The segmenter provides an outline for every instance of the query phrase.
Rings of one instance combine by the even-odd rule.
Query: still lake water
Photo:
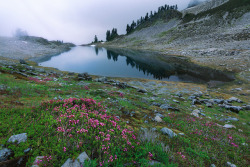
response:
[[[108,76],[113,77],[126,77],[137,78],[154,79],[168,81],[202,82],[217,81],[223,81],[225,82],[233,80],[232,74],[227,74],[220,71],[215,70],[208,68],[202,67],[195,64],[189,62],[186,58],[167,55],[163,55],[155,52],[141,51],[130,50],[122,49],[112,49],[99,48],[92,46],[78,46],[73,48],[69,51],[55,56],[49,56],[44,59],[36,60],[40,66],[53,67],[63,71],[68,71],[73,72],[82,73],[86,72],[92,75]]]

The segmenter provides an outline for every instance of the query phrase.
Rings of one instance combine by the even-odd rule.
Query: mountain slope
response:
[[[176,18],[169,20],[160,20],[148,27],[137,30],[130,34],[121,37],[105,44],[105,46],[114,47],[121,47],[137,49],[145,49],[161,51],[170,54],[176,54],[193,57],[192,58],[202,64],[211,65],[208,63],[216,63],[215,67],[226,69],[233,67],[231,70],[238,71],[247,71],[250,67],[250,61],[249,57],[250,53],[250,2],[246,0],[239,1],[235,0],[230,0],[226,2],[222,0],[219,6],[211,8],[211,5],[206,7],[208,3],[202,4],[204,9],[210,9],[208,10],[204,10],[196,15],[189,13],[185,10],[183,12],[183,18]],[[227,60],[227,64],[225,64],[225,60]]]

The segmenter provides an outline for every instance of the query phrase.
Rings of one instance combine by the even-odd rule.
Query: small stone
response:
[[[24,150],[25,155],[26,154],[31,151],[31,148],[28,148]]]
[[[149,160],[149,165],[152,166],[154,166],[158,164],[158,165],[162,163],[160,162],[155,160],[151,160],[150,162]]]
[[[217,167],[213,164],[211,164],[210,167]]]
[[[159,123],[163,121],[162,120],[161,117],[157,116],[154,118],[155,121]]]
[[[21,59],[19,60],[20,64],[28,64],[25,60]]]
[[[43,159],[45,157],[43,156],[37,156],[34,162],[33,161],[33,165],[30,167],[39,167],[38,162],[37,164],[38,161]]]
[[[237,167],[237,166],[229,162],[227,162],[227,166],[230,167]]]
[[[196,104],[200,105],[201,103],[201,101],[196,99],[193,99],[191,104],[194,105],[198,105]]]
[[[173,102],[177,103],[181,103],[179,101],[175,100],[173,100]]]
[[[164,104],[159,107],[162,109],[166,109],[164,110],[172,109],[172,107],[171,106],[167,104]]]
[[[178,133],[179,135],[184,136],[186,134],[182,133]]]
[[[239,129],[238,130],[239,132],[243,132],[243,130]]]
[[[210,108],[213,106],[211,103],[206,103],[206,106]]]
[[[193,96],[198,97],[200,97],[204,94],[200,91],[196,92],[193,94]]]
[[[158,106],[159,107],[163,104],[160,103],[154,102],[151,104],[154,106]]]
[[[161,129],[161,131],[163,134],[167,134],[170,138],[172,138],[178,135],[176,134],[172,131],[172,130],[165,127]]]
[[[21,133],[23,134],[14,135],[9,138],[7,142],[12,142],[13,143],[17,141],[17,145],[18,144],[22,142],[26,142],[27,140],[27,133]]]
[[[199,117],[200,112],[201,114],[200,110],[196,109],[194,110],[192,110],[194,111],[190,114],[196,117]]]

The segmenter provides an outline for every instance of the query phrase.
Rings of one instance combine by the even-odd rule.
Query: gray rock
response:
[[[239,113],[240,110],[242,110],[242,107],[238,106],[233,106],[225,105],[225,108],[233,112]]]
[[[23,134],[14,135],[9,138],[7,142],[12,142],[13,143],[17,141],[18,144],[22,142],[26,142],[27,140],[27,133],[21,133]]]
[[[181,103],[179,101],[175,100],[173,100],[173,102],[177,103]]]
[[[244,109],[249,111],[250,109],[250,105],[246,105],[244,108]]]
[[[194,111],[190,114],[196,117],[199,117],[200,112],[201,114],[200,110],[196,109],[194,110],[192,110]]]
[[[163,104],[160,103],[154,102],[151,104],[154,106],[158,106],[159,107]]]
[[[181,97],[183,96],[181,92],[177,92],[176,95],[176,96]]]
[[[165,117],[161,114],[159,113],[158,113],[155,115],[158,116],[161,118]]]
[[[171,109],[173,108],[169,105],[167,104],[163,104],[159,107],[162,109],[169,110],[167,109]]]
[[[108,81],[106,77],[101,77],[96,79],[93,81],[100,82],[107,82]]]
[[[1,150],[0,151],[0,162],[5,161],[13,154],[12,150],[5,148]]]
[[[155,160],[151,160],[150,162],[149,160],[149,165],[152,166],[154,166],[158,164],[161,164],[161,162]]]
[[[235,97],[232,97],[226,101],[230,102],[228,103],[235,102],[241,103],[243,102],[239,99]]]
[[[213,102],[216,104],[223,104],[224,102],[224,100],[222,99],[213,99]]]
[[[74,162],[71,158],[67,159],[67,161],[60,167],[84,167],[84,162],[85,160],[89,160],[90,159],[86,153],[87,152],[83,152],[83,154],[82,152]]]
[[[200,97],[204,94],[200,91],[196,92],[193,94],[193,96],[198,97]]]
[[[161,131],[163,134],[167,134],[170,138],[172,138],[178,135],[172,131],[172,130],[165,127],[161,129]]]
[[[226,165],[229,167],[237,167],[237,166],[229,162],[228,161]]]
[[[203,113],[201,113],[199,114],[205,117],[206,115]]]
[[[211,164],[210,167],[217,167],[213,164]]]
[[[25,155],[26,154],[31,151],[31,148],[28,148],[24,150]]]
[[[163,121],[162,120],[161,117],[157,116],[154,118],[154,122],[155,121],[159,123]]]
[[[237,128],[233,125],[227,124],[226,123],[223,127],[228,129],[235,128]]]
[[[138,89],[137,92],[143,93],[147,93],[147,90],[145,89]]]
[[[197,97],[195,96],[189,96],[188,99],[191,100],[195,99]]]
[[[234,117],[230,117],[228,118],[223,118],[219,120],[221,121],[238,121],[240,120]]]
[[[20,64],[28,64],[25,60],[21,59],[19,60]]]
[[[196,104],[200,105],[201,103],[201,101],[197,99],[193,99],[191,104],[194,105],[198,105]]]
[[[30,167],[39,167],[38,162],[37,164],[38,161],[43,159],[45,157],[43,156],[37,156],[34,162],[33,161],[33,165]]]
[[[214,105],[211,103],[206,103],[206,106],[210,108]]]

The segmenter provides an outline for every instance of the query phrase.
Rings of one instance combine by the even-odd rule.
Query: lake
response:
[[[53,67],[63,71],[68,71],[73,72],[82,73],[86,72],[92,75],[106,76],[113,77],[119,77],[140,78],[160,80],[167,81],[174,81],[195,82],[202,83],[212,81],[221,81],[226,82],[234,80],[233,74],[225,73],[224,72],[205,67],[200,66],[192,63],[186,58],[178,56],[165,55],[160,53],[147,51],[142,51],[123,49],[112,49],[100,48],[93,46],[76,46],[69,51],[53,56],[48,56],[44,58],[36,60],[40,66]]]

